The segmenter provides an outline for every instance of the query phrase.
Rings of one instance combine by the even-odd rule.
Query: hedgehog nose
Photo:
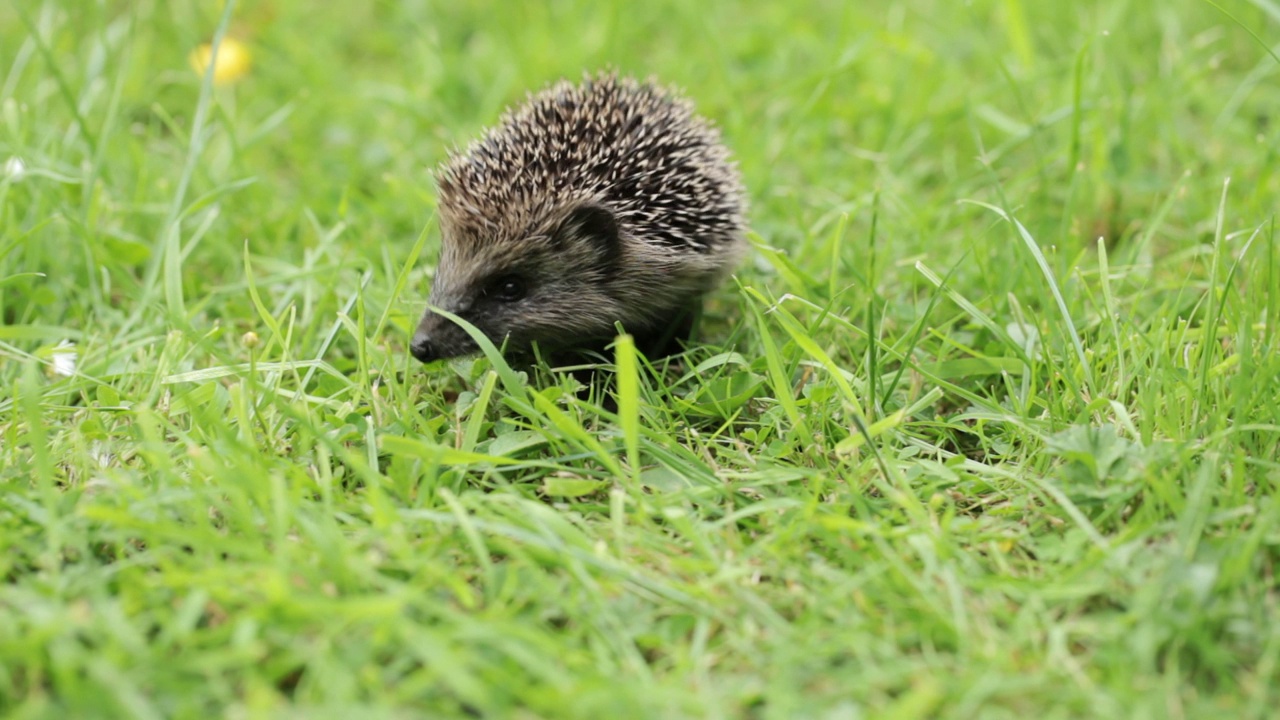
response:
[[[410,348],[411,353],[415,358],[424,363],[428,363],[441,358],[440,348],[436,344],[432,343],[428,336],[422,334],[418,334],[413,338]]]

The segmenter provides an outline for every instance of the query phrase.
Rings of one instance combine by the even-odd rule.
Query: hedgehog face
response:
[[[441,258],[431,290],[430,304],[467,320],[500,347],[505,341],[509,350],[524,353],[534,344],[549,352],[613,337],[615,322],[622,319],[620,303],[608,291],[622,256],[622,242],[614,213],[598,203],[580,203],[556,211],[512,234],[474,226],[445,217]],[[410,345],[414,356],[424,362],[476,353],[480,348],[461,327],[428,308]]]

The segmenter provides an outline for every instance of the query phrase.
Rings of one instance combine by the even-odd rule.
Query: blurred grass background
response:
[[[0,541],[0,713],[17,717],[343,716],[654,717],[1266,717],[1277,704],[1280,432],[1280,278],[1274,232],[1279,61],[1268,54],[1280,17],[1274,0],[1032,3],[1018,0],[756,3],[241,1],[224,29],[253,58],[242,78],[204,89],[189,55],[218,32],[223,3],[18,0],[0,6]],[[426,294],[436,247],[430,168],[532,89],[604,66],[677,84],[722,128],[749,185],[758,253],[715,302],[705,344],[690,352],[690,374],[642,376],[639,439],[594,403],[572,400],[571,381],[540,376],[532,391],[500,385],[486,360],[423,370],[403,350]],[[628,442],[640,443],[644,472],[618,472]],[[76,373],[54,371],[62,341],[74,342]],[[876,434],[873,453],[853,427],[863,415]]]

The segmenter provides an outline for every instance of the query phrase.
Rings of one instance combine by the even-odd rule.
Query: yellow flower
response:
[[[251,54],[247,46],[233,38],[225,37],[220,44],[213,70],[213,81],[215,85],[224,85],[234,82],[248,73],[251,65]],[[206,43],[199,46],[189,56],[190,63],[194,70],[202,76],[207,71],[212,53],[212,46]]]

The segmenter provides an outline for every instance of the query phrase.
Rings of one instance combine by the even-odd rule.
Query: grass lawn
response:
[[[413,718],[1264,718],[1280,707],[1280,262],[1275,223],[1280,173],[1280,8],[1276,0],[989,0],[544,2],[241,0],[226,17],[219,1],[16,0],[0,5],[0,712],[5,718]],[[619,345],[616,376],[589,391],[542,366],[526,374],[488,357],[421,366],[407,352],[439,251],[431,168],[533,88],[608,65],[682,86],[733,147],[751,194],[754,254],[708,306],[702,333],[679,365],[654,367]],[[191,52],[222,34],[252,55],[211,80],[192,69]]]

